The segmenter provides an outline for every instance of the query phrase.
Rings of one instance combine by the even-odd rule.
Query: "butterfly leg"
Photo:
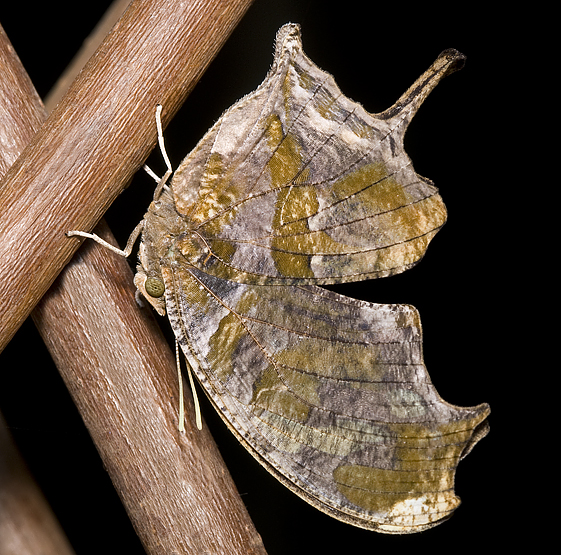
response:
[[[142,232],[144,225],[144,220],[142,220],[134,229],[127,241],[125,248],[121,250],[102,239],[95,234],[74,230],[65,233],[69,237],[78,236],[91,239],[115,253],[128,259],[132,251],[134,244],[139,236]]]

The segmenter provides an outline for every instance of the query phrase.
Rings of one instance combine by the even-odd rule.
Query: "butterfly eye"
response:
[[[145,282],[145,291],[152,297],[156,298],[160,297],[164,294],[165,288],[164,283],[160,280],[156,278],[147,278]]]

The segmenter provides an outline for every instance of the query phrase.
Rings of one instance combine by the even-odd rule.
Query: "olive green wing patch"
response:
[[[222,418],[257,459],[296,493],[330,515],[358,526],[390,533],[407,533],[430,527],[448,517],[459,503],[453,489],[455,468],[460,458],[482,434],[479,430],[489,411],[487,404],[464,409],[445,403],[434,389],[422,360],[420,316],[412,306],[372,304],[355,300],[312,286],[265,286],[242,284],[216,278],[197,269],[172,264],[163,270],[169,317],[177,337],[191,365]]]
[[[387,276],[404,271],[419,261],[432,238],[446,220],[445,206],[432,182],[417,175],[403,147],[403,135],[421,103],[443,76],[454,70],[464,57],[456,51],[445,51],[392,108],[380,114],[371,114],[342,94],[331,76],[317,67],[303,53],[298,26],[288,24],[278,33],[274,63],[266,79],[256,91],[242,99],[225,113],[175,172],[172,183],[176,209],[207,251],[204,257],[191,250],[191,237],[180,249],[192,264],[215,276],[247,283],[332,283]]]

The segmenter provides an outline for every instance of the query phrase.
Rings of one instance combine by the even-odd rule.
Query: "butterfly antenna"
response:
[[[185,432],[184,421],[185,416],[184,405],[184,400],[183,383],[181,371],[179,350],[179,346],[177,340],[175,342],[176,366],[178,375],[179,395],[179,432]]]
[[[176,339],[175,345],[176,349],[176,364],[178,373],[179,391],[179,432],[185,432],[184,421],[185,416],[184,403],[183,385],[180,362],[179,345]],[[199,402],[190,365],[186,360],[187,371],[193,398],[195,413],[196,425],[199,430],[202,430],[202,420]]]

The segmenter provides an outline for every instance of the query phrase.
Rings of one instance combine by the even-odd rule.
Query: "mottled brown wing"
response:
[[[403,137],[407,126],[423,100],[442,77],[462,63],[463,55],[451,50],[443,52],[427,72],[386,112],[372,115],[342,94],[331,76],[317,67],[303,54],[298,25],[286,25],[278,33],[274,63],[268,76],[257,90],[241,100],[226,112],[175,172],[172,184],[176,207],[204,248],[204,253],[193,253],[189,244],[184,247],[184,253],[194,265],[215,276],[247,283],[332,283],[387,276],[403,271],[419,261],[432,238],[446,220],[446,210],[437,190],[430,181],[416,174],[403,148]]]
[[[422,360],[420,323],[417,311],[412,306],[372,304],[352,299],[312,286],[266,286],[243,284],[217,278],[171,258],[162,270],[166,288],[166,303],[171,324],[191,366],[223,419],[249,451],[287,486],[321,510],[337,518],[362,527],[389,533],[404,533],[422,530],[448,517],[459,503],[453,489],[455,468],[460,458],[483,434],[480,430],[489,410],[487,404],[463,409],[442,401],[432,384]]]
[[[418,106],[443,75],[452,71],[463,58],[456,51],[446,51],[390,110],[373,116],[342,95],[332,79],[303,55],[298,27],[290,24],[279,30],[274,66],[261,87],[227,111],[176,171],[171,185],[151,204],[145,219],[135,284],[161,314],[167,313],[182,349],[220,415],[251,453],[287,486],[326,513],[358,526],[390,533],[414,532],[434,525],[449,516],[459,502],[452,489],[457,463],[484,434],[488,405],[462,409],[443,402],[432,385],[422,360],[420,323],[417,311],[411,306],[369,304],[320,289],[311,283],[351,281],[400,273],[421,258],[431,237],[445,221],[445,209],[434,187],[415,173],[403,149],[403,134]],[[159,295],[165,282],[165,302]]]

